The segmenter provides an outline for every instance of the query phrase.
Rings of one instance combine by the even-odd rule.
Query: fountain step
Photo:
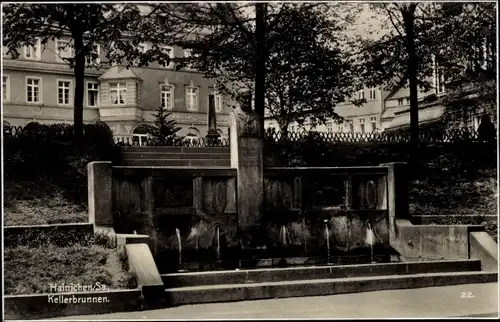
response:
[[[202,303],[282,298],[294,297],[317,296],[387,290],[420,288],[464,284],[489,283],[498,281],[498,274],[491,272],[448,272],[444,273],[429,273],[406,275],[392,275],[353,277],[330,279],[315,279],[283,281],[259,283],[208,285],[165,289],[168,305],[176,305]]]
[[[192,287],[206,285],[241,284],[285,281],[295,281],[315,279],[330,279],[351,277],[393,275],[400,275],[432,273],[476,271],[481,271],[481,265],[480,260],[452,260],[450,261],[440,261],[384,263],[329,266],[305,266],[281,268],[263,268],[217,271],[194,272],[163,274],[161,275],[165,286],[170,287]],[[189,270],[185,265],[184,268]]]
[[[341,264],[361,264],[370,262],[369,256],[365,255],[344,255],[340,256],[330,256],[330,260],[329,264],[324,257],[286,257],[286,266],[314,265]],[[262,258],[260,259],[255,259],[239,260],[235,266],[242,268],[261,268],[278,267],[283,260],[282,258]],[[215,262],[187,262],[182,265],[185,269],[192,272],[195,271],[200,271],[227,270],[222,261],[217,261]],[[399,262],[398,258],[394,258],[387,255],[375,255],[374,260],[379,263],[386,262]]]

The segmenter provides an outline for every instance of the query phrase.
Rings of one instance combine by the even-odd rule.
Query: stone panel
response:
[[[204,178],[203,187],[203,208],[204,212],[213,213],[221,213],[225,212],[227,204],[228,195],[227,179],[209,178]]]
[[[154,183],[155,205],[156,208],[181,207],[189,207],[193,206],[193,178],[174,178],[156,178]]]

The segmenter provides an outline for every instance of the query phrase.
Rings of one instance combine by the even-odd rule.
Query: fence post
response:
[[[388,167],[387,184],[387,194],[388,216],[390,237],[390,241],[394,240],[397,233],[395,225],[396,219],[408,219],[409,215],[408,194],[408,167],[406,162],[394,162],[390,163],[385,163],[380,165]]]
[[[87,165],[88,177],[88,203],[89,223],[92,223],[97,226],[112,226],[113,222],[112,205],[112,162],[108,161],[95,161],[97,162],[92,162]]]

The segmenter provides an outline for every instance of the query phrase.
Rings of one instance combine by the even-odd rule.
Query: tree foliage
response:
[[[31,4],[18,3],[4,6],[3,17],[3,45],[8,48],[7,54],[14,58],[19,58],[19,51],[25,46],[34,46],[36,39],[40,39],[42,47],[46,47],[47,41],[58,39],[70,39],[70,46],[73,54],[69,57],[62,59],[74,70],[75,80],[74,109],[74,127],[76,139],[82,137],[83,132],[83,116],[84,82],[85,68],[99,68],[103,65],[125,61],[133,61],[138,59],[144,64],[149,61],[159,58],[166,59],[162,56],[154,55],[160,50],[153,51],[147,55],[143,54],[137,49],[137,45],[151,34],[154,30],[154,11],[144,16],[137,5],[129,4]],[[97,45],[106,53],[106,58],[97,64]]]
[[[414,134],[418,135],[418,91],[411,89],[410,83],[414,82],[421,91],[429,91],[433,88],[432,80],[433,76],[443,75],[445,80],[444,103],[447,107],[447,116],[452,117],[458,105],[462,109],[470,109],[479,105],[472,102],[470,94],[477,98],[487,99],[491,102],[493,90],[496,86],[494,64],[488,64],[486,68],[480,68],[483,52],[481,48],[486,38],[487,47],[491,47],[488,61],[493,62],[497,58],[494,50],[496,38],[495,3],[437,3],[421,2],[419,3],[371,3],[370,8],[381,22],[382,34],[377,37],[370,35],[369,39],[358,38],[354,43],[359,45],[353,49],[358,62],[357,67],[359,75],[366,80],[368,86],[384,86],[386,90],[391,91],[403,86],[410,87],[410,97],[411,101],[410,112],[417,117],[411,119],[411,126],[417,129]],[[409,49],[410,37],[414,45]],[[410,75],[413,67],[414,73]]]
[[[162,13],[166,24],[171,24],[175,21],[189,32],[189,36],[179,31],[175,37],[168,37],[174,39],[183,47],[192,50],[191,58],[178,61],[180,66],[188,64],[205,73],[206,77],[217,80],[217,89],[234,99],[241,90],[255,91],[256,64],[258,53],[265,55],[265,90],[266,112],[280,123],[280,127],[285,130],[290,122],[307,118],[313,123],[337,116],[335,106],[350,96],[354,90],[355,80],[347,54],[341,50],[340,44],[345,21],[332,14],[337,8],[330,4],[293,3],[267,4],[267,12],[265,18],[265,47],[259,49],[257,45],[256,23],[253,4],[230,3],[205,4],[162,5]]]
[[[497,75],[496,61],[497,57],[496,46],[496,3],[487,2],[464,5],[456,4],[456,3],[440,6],[440,15],[444,18],[441,27],[436,35],[439,44],[447,44],[440,47],[438,58],[445,71],[447,93],[444,102],[446,108],[444,118],[451,124],[463,124],[470,116],[480,113],[485,113],[496,119]]]
[[[164,145],[171,143],[174,141],[176,134],[181,128],[177,126],[175,119],[171,119],[171,112],[169,112],[164,108],[160,106],[153,115],[155,119],[152,125],[148,125],[147,128],[148,134],[151,135],[153,139],[157,144]]]

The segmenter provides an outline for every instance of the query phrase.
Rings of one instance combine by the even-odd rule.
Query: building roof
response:
[[[124,66],[113,66],[108,69],[104,74],[99,77],[99,80],[103,80],[126,79],[142,79],[136,75],[131,69],[128,69]]]
[[[442,98],[438,98],[434,95],[430,95],[425,99],[421,100],[419,106],[419,124],[423,124],[437,121],[441,118],[443,114],[445,109]],[[410,109],[406,106],[394,112],[394,117],[391,121],[386,127],[386,129],[391,130],[395,129],[408,127],[410,124]]]

